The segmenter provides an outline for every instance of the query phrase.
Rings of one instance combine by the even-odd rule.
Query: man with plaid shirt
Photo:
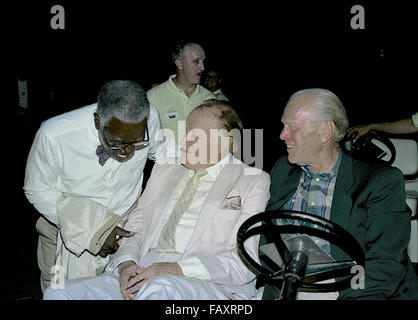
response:
[[[403,175],[397,168],[363,162],[353,158],[339,149],[339,142],[348,130],[349,125],[345,110],[339,98],[330,91],[322,89],[305,89],[293,94],[286,106],[281,120],[284,126],[280,136],[287,146],[288,155],[279,159],[271,172],[271,196],[266,210],[295,210],[316,214],[340,225],[353,235],[362,247],[366,257],[365,270],[365,289],[349,288],[339,292],[322,295],[320,299],[418,299],[418,284],[417,277],[407,254],[407,246],[410,236],[410,218],[411,212],[406,203]],[[347,255],[335,245],[323,242],[318,244],[325,249],[337,261],[346,259]],[[267,284],[264,288],[263,299],[275,299],[278,295],[277,289]],[[260,241],[260,246],[266,242],[263,236]],[[312,300],[318,298],[311,295]]]
[[[286,210],[290,210],[306,212],[317,215],[330,220],[331,206],[338,171],[341,161],[341,151],[336,162],[330,173],[322,173],[316,174],[310,170],[308,166],[303,166],[302,168],[303,172],[300,179],[297,190],[292,197],[281,209]],[[328,253],[330,253],[330,247],[329,242],[318,238],[314,238],[317,244]],[[311,225],[307,222],[300,222],[301,225]],[[293,223],[296,221],[286,221],[286,223]]]

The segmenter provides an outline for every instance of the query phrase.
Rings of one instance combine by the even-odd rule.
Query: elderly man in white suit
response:
[[[254,275],[241,260],[237,251],[236,235],[239,228],[243,222],[254,214],[264,211],[269,197],[270,177],[264,171],[250,167],[233,157],[231,153],[236,146],[233,132],[242,131],[242,124],[236,112],[229,104],[212,100],[196,108],[189,114],[186,124],[186,135],[182,143],[181,164],[166,158],[163,164],[161,160],[155,164],[145,190],[124,228],[135,233],[133,237],[122,239],[120,247],[107,266],[107,272],[98,277],[81,280],[67,281],[62,289],[48,288],[43,299],[162,299],[251,299],[256,295]],[[202,174],[190,201],[184,206],[179,218],[173,219],[191,182],[200,172]],[[258,259],[258,237],[252,237],[245,242],[246,249],[254,259]],[[170,229],[169,224],[175,225]]]

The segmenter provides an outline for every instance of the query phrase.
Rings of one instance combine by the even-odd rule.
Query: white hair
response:
[[[344,107],[341,101],[335,94],[328,90],[319,88],[313,88],[309,89],[304,89],[296,92],[290,97],[289,101],[297,97],[302,95],[307,94],[313,95],[313,104],[309,106],[312,111],[312,115],[311,122],[324,123],[322,122],[332,121],[335,125],[336,130],[335,135],[336,142],[339,142],[345,135],[349,128],[349,121]]]

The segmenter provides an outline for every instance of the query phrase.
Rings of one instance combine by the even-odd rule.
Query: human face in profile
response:
[[[284,141],[286,145],[288,154],[288,162],[302,166],[308,166],[315,165],[320,154],[322,146],[319,127],[312,123],[311,118],[312,118],[309,97],[300,96],[290,100],[286,106],[281,120],[284,126],[279,138]]]

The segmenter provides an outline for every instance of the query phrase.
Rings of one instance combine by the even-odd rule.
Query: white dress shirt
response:
[[[175,233],[175,247],[176,251],[181,253],[183,253],[191,238],[199,216],[200,211],[203,206],[205,201],[217,178],[225,163],[228,163],[230,155],[228,155],[214,166],[207,168],[207,174],[201,178],[196,192],[190,205],[181,218]],[[189,170],[188,176],[190,180],[194,176],[195,170]]]
[[[199,186],[189,207],[181,218],[175,233],[175,246],[177,252],[183,253],[192,237],[199,215],[201,209],[206,199],[216,180],[224,165],[229,162],[231,158],[231,154],[228,154],[227,156],[215,165],[206,169],[208,173],[200,179]],[[209,273],[197,257],[193,257],[182,260],[179,260],[178,263],[184,275],[186,276],[199,278],[205,280],[210,280]],[[190,180],[193,176],[195,171],[191,169],[188,176]]]
[[[108,211],[123,216],[136,202],[142,190],[143,172],[147,157],[154,160],[164,152],[164,145],[159,136],[161,127],[158,112],[154,106],[150,105],[150,112],[147,122],[150,140],[149,146],[139,151],[135,151],[133,158],[123,164],[111,158],[102,166],[98,163],[98,157],[95,152],[99,142],[98,132],[95,127],[93,115],[97,108],[97,104],[92,104],[49,119],[42,124],[36,135],[28,157],[24,185],[24,191],[28,199],[40,213],[53,223],[58,225],[57,211],[56,207],[58,198],[62,195],[77,196],[83,196],[104,205]]]

